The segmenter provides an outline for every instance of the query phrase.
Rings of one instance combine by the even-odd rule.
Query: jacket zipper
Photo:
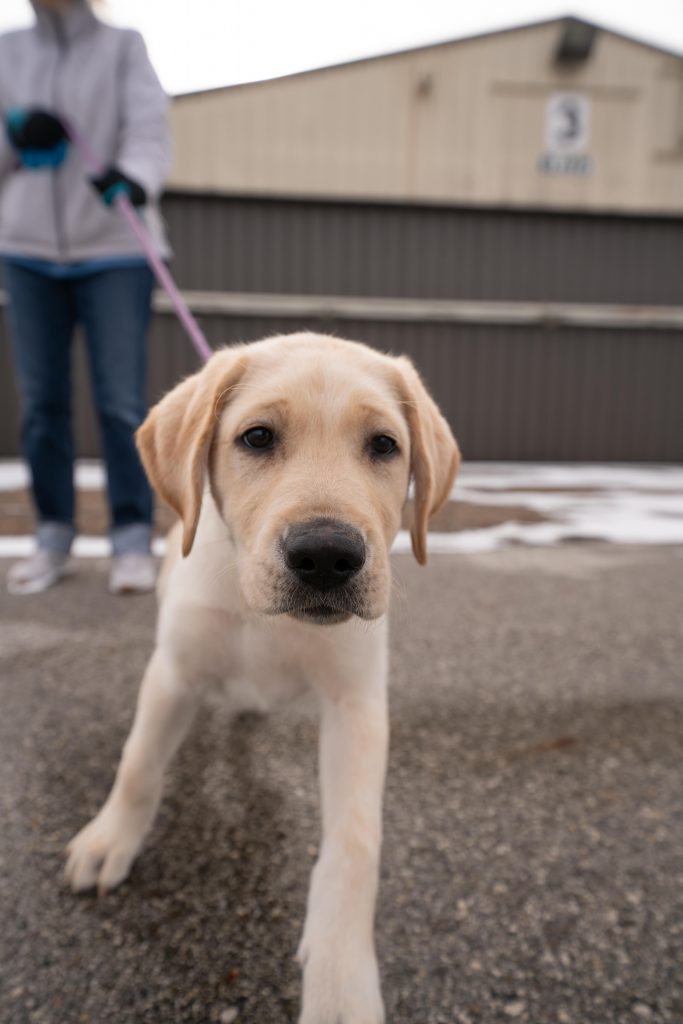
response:
[[[66,241],[62,212],[61,166],[51,170],[51,182],[53,209],[53,215],[59,262],[66,262],[68,254],[68,247]],[[57,41],[57,58],[54,68],[52,80],[52,93],[53,107],[54,111],[59,111],[58,94],[58,76],[66,50],[67,44],[59,14],[49,15],[53,20],[53,24]]]

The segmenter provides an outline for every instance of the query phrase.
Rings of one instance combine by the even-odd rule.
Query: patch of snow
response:
[[[547,489],[554,488],[569,490],[580,488],[643,490],[683,490],[683,466],[664,464],[598,464],[490,463],[464,462],[453,492],[457,498],[461,488],[505,490],[511,488]]]
[[[573,465],[494,463],[466,463],[452,493],[456,501],[499,507],[523,506],[547,516],[548,522],[530,523],[508,522],[487,528],[450,533],[431,533],[428,546],[431,553],[463,553],[491,551],[505,544],[551,545],[574,539],[592,539],[624,544],[654,544],[683,545],[683,467],[668,465]],[[17,490],[27,485],[27,474],[21,461],[0,461],[0,490]],[[105,485],[102,463],[80,461],[76,468],[76,484],[80,489],[100,489]],[[104,558],[110,555],[108,538],[82,536],[75,541],[74,554],[79,557]],[[34,550],[31,537],[0,537],[0,557],[20,558]],[[392,550],[400,552],[411,550],[407,531],[400,531]],[[159,538],[155,543],[155,554],[163,554],[166,542]]]
[[[0,491],[9,491],[20,490],[27,486],[28,480],[28,472],[24,463],[13,460],[3,460],[0,464]]]
[[[509,522],[486,529],[429,537],[432,550],[486,551],[511,542],[526,544],[554,544],[573,539],[592,539],[624,544],[683,544],[683,467],[675,466],[472,464],[464,467],[453,493],[455,500],[501,507],[520,506],[532,509],[549,518],[549,523],[529,523]]]
[[[76,487],[81,490],[102,490],[105,485],[105,474],[103,465],[100,461],[92,460],[78,460],[75,469]],[[11,491],[24,489],[29,484],[29,476],[26,464],[20,460],[0,460],[0,491]]]
[[[109,538],[102,536],[81,535],[74,542],[73,553],[75,557],[84,558],[109,558],[111,554],[111,548]],[[17,559],[29,556],[34,551],[35,545],[33,536],[21,535],[17,536],[0,536],[0,558]],[[155,556],[162,557],[166,549],[166,543],[164,538],[160,537],[154,539],[152,549]]]

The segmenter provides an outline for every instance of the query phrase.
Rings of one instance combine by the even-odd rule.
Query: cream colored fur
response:
[[[458,467],[459,453],[449,429],[408,360],[382,355],[360,344],[313,334],[298,334],[220,350],[201,371],[180,384],[151,411],[137,438],[151,482],[178,514],[180,522],[171,532],[159,586],[160,604],[156,646],[142,682],[135,719],[111,792],[99,814],[71,841],[66,872],[71,888],[109,890],[124,880],[154,820],[161,795],[164,770],[189,729],[197,704],[208,685],[219,684],[232,696],[247,678],[259,703],[269,704],[306,688],[317,693],[321,714],[320,773],[323,845],[313,873],[299,957],[303,967],[303,1001],[300,1024],[378,1024],[385,1019],[372,934],[382,828],[381,809],[387,750],[387,613],[390,589],[389,548],[399,526],[411,474],[415,484],[414,553],[422,564],[426,559],[427,521],[447,499]],[[290,526],[320,517],[332,517],[361,532],[368,552],[354,611],[336,625],[320,625],[287,612],[287,575],[279,544]],[[239,440],[251,427],[266,425],[278,439],[272,455],[255,454]],[[398,442],[399,453],[387,460],[368,455],[369,438],[388,434]]]

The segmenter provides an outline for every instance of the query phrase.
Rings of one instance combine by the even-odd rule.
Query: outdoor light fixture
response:
[[[559,44],[555,54],[555,62],[562,64],[575,64],[585,61],[590,55],[598,31],[595,25],[575,18],[568,18],[563,22]]]

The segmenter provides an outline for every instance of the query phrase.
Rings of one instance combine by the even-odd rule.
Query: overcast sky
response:
[[[683,54],[683,0],[594,0],[590,2],[539,0],[480,0],[479,4],[458,0],[327,0],[107,0],[102,9],[110,20],[142,30],[160,77],[169,92],[178,93],[270,77],[426,44],[532,21],[572,13]],[[27,25],[32,20],[28,0],[0,0],[0,30]]]

